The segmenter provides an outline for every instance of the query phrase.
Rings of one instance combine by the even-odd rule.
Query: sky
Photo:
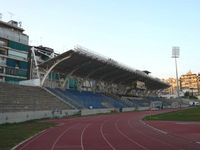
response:
[[[77,44],[131,67],[135,69],[150,71],[152,76],[163,78],[175,77],[175,60],[171,58],[173,46],[180,46],[180,58],[178,58],[178,68],[179,76],[190,71],[194,73],[200,72],[200,0],[111,0],[37,0],[0,0],[0,13],[2,13],[2,21],[14,20],[22,22],[22,26],[25,30],[25,34],[29,35],[29,44],[36,46],[41,45],[53,48],[58,54],[74,48]]]

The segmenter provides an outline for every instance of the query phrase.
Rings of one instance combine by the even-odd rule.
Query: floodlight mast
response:
[[[178,77],[178,71],[177,62],[176,58],[179,58],[180,51],[179,53],[180,49],[180,48],[176,46],[177,47],[172,47],[172,58],[175,58],[175,64],[176,70],[176,74],[177,88],[177,97],[180,98],[179,84]]]

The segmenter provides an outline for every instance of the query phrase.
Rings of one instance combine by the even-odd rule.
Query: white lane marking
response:
[[[110,147],[114,150],[116,150],[116,148],[114,148],[112,144],[107,140],[103,133],[103,127],[105,123],[105,122],[101,124],[100,131],[103,138]]]
[[[200,144],[200,142],[189,141],[187,138],[184,138],[184,137],[178,136],[174,134],[168,134],[167,131],[166,134],[164,133],[166,135],[168,135],[170,139],[170,137],[178,139],[179,141],[181,140],[182,141],[184,140],[184,142],[188,142],[188,143],[186,143],[187,145],[192,143],[197,143],[197,144]],[[150,127],[150,128],[153,127],[140,120],[140,122],[142,122],[143,124],[146,125],[147,127]],[[162,130],[160,130],[159,132],[162,133]],[[164,130],[163,132],[165,132]],[[181,150],[183,150],[181,149]],[[155,128],[156,129],[156,128]],[[159,130],[159,129],[158,129]],[[161,131],[161,132],[160,131]],[[185,144],[185,143],[184,144]]]
[[[168,132],[158,129],[146,123],[141,120],[139,121],[146,126],[150,127],[151,128],[156,131],[157,131],[166,135],[168,134]]]
[[[163,144],[165,144],[173,148],[176,147],[166,142],[164,142],[158,139],[151,136],[145,134],[139,130],[134,130],[136,131],[144,136],[145,136],[159,142]],[[132,120],[129,120],[128,123],[129,126],[134,129],[134,127],[132,126],[130,121]],[[159,133],[154,133],[155,135],[160,136],[162,135]],[[180,147],[179,149],[181,150]],[[145,126],[144,125],[144,127],[145,127]]]
[[[26,144],[22,146],[19,150],[22,150],[23,149],[31,143],[38,139],[39,137],[47,133],[48,132],[50,131],[47,129],[44,130],[37,134],[23,141],[19,144],[10,150],[14,150],[19,146],[25,143],[26,141],[27,143]]]
[[[55,146],[60,139],[66,132],[75,127],[80,124],[75,124],[77,125],[72,125],[72,126],[68,128],[57,137],[51,148],[51,150],[52,150],[56,147]]]
[[[85,131],[88,127],[89,126],[91,125],[89,124],[87,124],[83,130],[81,134],[81,146],[82,150],[84,150],[83,140],[83,136]]]
[[[149,150],[149,149],[140,144],[134,140],[130,138],[120,130],[117,124],[118,120],[119,121],[118,119],[115,123],[115,126],[119,133],[123,136],[134,144],[135,144],[145,150]]]
[[[55,146],[55,148],[81,148],[81,145],[72,145],[70,146]]]

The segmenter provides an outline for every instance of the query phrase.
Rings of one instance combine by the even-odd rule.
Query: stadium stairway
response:
[[[47,89],[62,99],[74,106],[75,108],[80,109],[84,109],[85,107],[81,104],[74,100],[72,98],[65,94],[65,90],[64,92],[63,90],[58,88],[54,89],[47,87],[45,88]]]
[[[48,110],[56,110],[71,109],[75,109],[66,102],[62,101],[55,96],[52,95],[43,89],[39,87],[24,86],[15,84],[3,83],[1,81],[0,86],[0,112],[10,112],[29,111]]]

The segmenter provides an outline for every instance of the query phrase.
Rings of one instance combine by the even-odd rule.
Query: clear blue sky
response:
[[[185,73],[190,70],[195,73],[200,72],[200,0],[114,0],[40,0],[16,0],[0,0],[0,13],[3,13],[3,20],[8,22],[11,18],[8,12],[13,12],[13,20],[22,21],[22,25],[25,30],[25,33],[29,35],[31,45],[41,45],[54,48],[56,52],[61,53],[69,49],[73,48],[74,45],[78,44],[109,57],[115,60],[139,70],[148,70],[152,72],[152,75],[160,78],[175,77],[175,70],[174,61],[171,57],[172,46],[180,46],[180,58],[178,59],[179,75]]]

